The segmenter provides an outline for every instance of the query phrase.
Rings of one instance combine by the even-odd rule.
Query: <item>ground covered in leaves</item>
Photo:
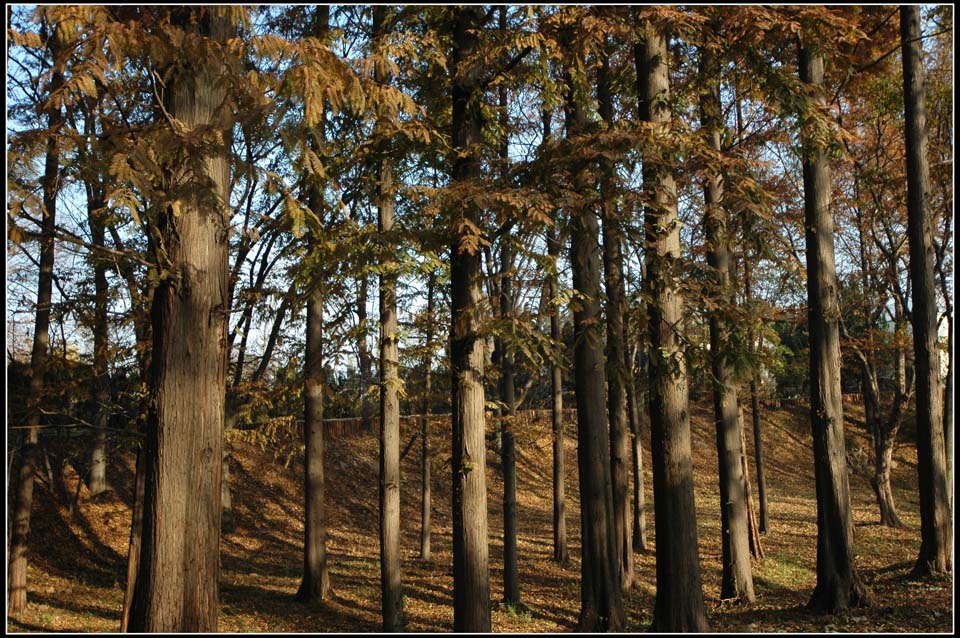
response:
[[[914,582],[907,579],[920,543],[915,454],[910,424],[901,433],[892,480],[899,512],[909,529],[899,530],[878,526],[878,511],[869,482],[872,455],[860,405],[846,405],[847,433],[855,525],[856,564],[873,593],[873,606],[836,615],[814,615],[803,609],[816,581],[816,516],[811,439],[806,408],[791,405],[763,411],[763,431],[770,528],[762,538],[766,558],[753,562],[757,604],[744,608],[719,603],[720,541],[715,437],[707,400],[693,405],[693,444],[701,567],[711,629],[724,632],[950,632],[952,627],[952,580]],[[219,630],[225,632],[371,632],[379,630],[379,585],[377,511],[377,442],[373,435],[328,437],[325,457],[328,514],[328,556],[334,595],[319,606],[307,607],[294,600],[302,566],[302,464],[292,435],[264,446],[251,442],[235,441],[232,469],[236,526],[222,536]],[[7,631],[115,632],[119,627],[131,509],[133,454],[113,455],[111,470],[112,491],[94,501],[81,485],[78,506],[71,511],[63,492],[76,493],[76,473],[67,472],[66,485],[57,489],[39,480],[33,514],[27,610],[7,619]],[[551,438],[549,420],[521,420],[517,427],[520,576],[525,609],[494,605],[491,624],[496,632],[551,632],[573,630],[579,609],[580,543],[575,424],[568,424],[566,493],[571,560],[566,566],[552,562]],[[431,465],[433,473],[433,561],[419,561],[420,447],[417,440],[403,459],[402,516],[403,586],[408,631],[451,631],[453,620],[449,426],[438,422],[433,428]],[[491,601],[502,598],[502,485],[498,455],[487,456]],[[635,557],[640,585],[625,596],[629,631],[643,631],[650,623],[655,593],[655,561],[653,551]],[[655,542],[649,441],[644,444],[646,511],[651,548]],[[403,424],[404,444],[414,435],[415,426]],[[746,435],[753,475],[752,436]]]

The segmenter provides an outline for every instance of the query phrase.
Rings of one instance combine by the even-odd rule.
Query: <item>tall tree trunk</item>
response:
[[[947,314],[948,337],[947,348],[948,357],[943,399],[943,426],[945,446],[946,476],[946,482],[948,486],[953,486],[954,451],[954,425],[953,418],[954,412],[953,408],[954,396],[954,371],[953,328],[954,322],[952,308],[949,308]],[[953,511],[953,487],[948,487],[947,495],[951,516]]]
[[[754,442],[754,451],[758,489],[759,509],[759,533],[767,533],[768,512],[763,458],[761,428],[761,407],[759,397],[759,364],[750,379],[751,412]],[[744,262],[744,283],[746,304],[750,304],[752,297],[751,289],[752,279],[752,264],[748,255]],[[750,349],[756,360],[759,348],[755,332],[751,329],[749,333]]]
[[[501,365],[500,396],[504,405],[501,420],[501,457],[504,485],[503,507],[504,523],[504,602],[510,604],[521,604],[518,565],[517,527],[517,477],[515,431],[515,383],[514,368],[515,356],[510,342],[504,339],[501,343]],[[501,250],[501,268],[502,278],[500,290],[501,317],[507,321],[512,321],[512,280],[510,273],[513,267],[513,259],[509,233],[505,233]]]
[[[121,632],[126,633],[129,627],[130,613],[139,567],[142,542],[144,502],[145,492],[145,451],[142,444],[137,451],[135,465],[135,475],[131,527],[129,539],[125,588],[121,616]],[[148,321],[139,321],[136,316],[141,313],[135,312],[134,321],[137,338],[137,355],[138,369],[141,381],[148,378],[151,365],[151,351],[148,345],[141,348],[140,339],[147,339],[152,343],[152,327]],[[149,410],[149,397],[145,396],[141,401],[140,410],[136,418],[135,429],[145,437],[147,422],[147,414]],[[154,287],[149,285],[143,297],[146,304],[152,304]],[[129,278],[132,305],[139,296],[136,294],[136,286]],[[124,276],[132,276],[132,272],[125,268]]]
[[[372,364],[369,346],[367,340],[367,306],[369,281],[368,277],[365,273],[360,275],[360,283],[357,304],[358,330],[357,342],[358,348],[358,363],[360,382],[360,409],[361,427],[363,431],[369,433],[373,433],[373,405],[368,396],[368,390],[370,382]]]
[[[380,261],[381,271],[379,285],[380,329],[380,420],[379,515],[381,582],[383,632],[403,631],[404,622],[400,559],[400,434],[398,325],[396,292],[397,286],[397,264],[395,256],[394,205],[395,190],[391,162],[383,156],[378,163],[377,201],[380,243]],[[376,46],[388,35],[386,23],[388,8],[382,5],[373,6],[373,40]],[[392,123],[397,115],[387,106],[382,106],[377,115],[377,127],[386,127]],[[376,83],[385,86],[391,81],[384,65],[375,65],[374,78]]]
[[[27,557],[33,498],[34,480],[39,456],[38,445],[40,420],[48,361],[49,333],[55,249],[56,201],[59,188],[60,156],[60,128],[64,120],[60,109],[50,106],[45,109],[49,132],[44,162],[44,173],[41,184],[43,201],[38,279],[33,341],[31,356],[26,432],[19,454],[13,517],[9,548],[8,613],[15,614],[23,611],[27,603]],[[54,70],[50,87],[51,94],[63,86],[63,74]],[[55,60],[58,56],[56,37],[50,36],[49,52]],[[44,31],[50,27],[43,23]]]
[[[760,540],[760,535],[752,502],[752,490],[749,478],[749,469],[747,456],[745,452],[745,448],[743,408],[739,406],[738,411],[738,426],[741,445],[741,462],[742,468],[741,473],[744,479],[746,510],[750,554],[755,558],[761,559],[765,557]]]
[[[729,362],[732,327],[724,319],[735,302],[730,276],[732,259],[723,201],[723,178],[718,172],[707,177],[704,190],[707,259],[714,278],[716,307],[709,314],[710,349],[720,497],[722,549],[721,599],[751,604],[755,599],[750,559],[746,490],[746,478],[742,471],[741,429],[738,418],[738,399],[735,379]],[[708,49],[702,48],[699,73],[707,86],[700,99],[701,120],[708,147],[720,157],[723,128],[720,91],[720,63]]]
[[[130,613],[133,600],[137,574],[139,569],[142,541],[145,486],[145,450],[141,447],[137,452],[135,466],[134,498],[133,503],[130,536],[128,546],[128,555],[124,596],[122,608],[120,632],[125,633],[129,631]]]
[[[109,291],[106,275],[107,265],[103,256],[95,252],[93,256],[94,268],[94,286],[95,290],[93,327],[94,345],[94,361],[93,365],[96,411],[94,441],[91,456],[91,464],[88,485],[91,495],[96,496],[109,489],[106,470],[107,462],[107,428],[109,424],[110,409],[109,405],[110,393],[110,381],[108,367],[108,342],[109,332],[107,308]],[[99,183],[87,183],[88,219],[90,224],[92,244],[99,248],[105,248],[105,232],[103,216],[106,214],[103,189]],[[86,129],[93,132],[92,122]]]
[[[507,339],[501,342],[501,364],[500,397],[504,407],[504,413],[501,419],[501,461],[504,485],[503,504],[504,534],[504,604],[521,604],[521,598],[518,561],[517,515],[517,478],[515,428],[516,401],[515,396],[515,353],[511,341]],[[507,322],[513,322],[513,285],[512,280],[513,260],[512,239],[509,230],[501,236],[501,263],[500,308],[501,318]],[[499,159],[501,163],[501,183],[506,186],[509,157],[509,125],[507,91],[506,85],[501,84],[498,89],[500,123],[502,130],[499,152]],[[499,5],[499,31],[506,36],[507,29],[507,5]]]
[[[221,532],[228,532],[234,529],[235,519],[232,504],[232,496],[230,486],[230,457],[231,459],[229,440],[230,432],[235,428],[237,420],[237,400],[233,393],[228,390],[225,398],[223,430],[223,443],[221,455]]]
[[[607,404],[609,424],[611,477],[613,504],[615,544],[617,548],[621,584],[626,590],[635,584],[631,521],[629,507],[629,475],[631,459],[626,384],[632,382],[626,360],[624,307],[625,285],[623,278],[623,242],[620,213],[616,208],[615,169],[609,160],[601,159],[601,197],[604,283],[607,300],[606,309],[606,350]],[[613,128],[613,103],[610,84],[609,55],[605,50],[602,56],[597,78],[598,111],[608,131]]]
[[[929,183],[925,103],[925,75],[923,67],[919,20],[919,6],[900,7],[904,87],[907,183],[908,239],[910,254],[910,272],[913,304],[911,316],[913,328],[916,394],[918,471],[921,521],[921,549],[912,575],[919,577],[951,571],[952,531],[946,473],[940,382],[940,360],[937,339],[937,313],[933,267],[934,255],[928,199]]]
[[[454,632],[490,632],[487,504],[486,487],[486,452],[484,430],[483,342],[478,330],[480,322],[481,274],[479,249],[468,245],[455,235],[451,247],[451,317],[452,495],[454,574]],[[456,152],[451,175],[454,185],[476,182],[480,176],[480,162],[473,147],[481,142],[481,91],[476,62],[472,59],[478,52],[478,31],[482,26],[483,9],[477,5],[454,9],[452,68],[452,143]],[[480,221],[479,210],[472,204],[460,206],[459,214],[466,223],[478,227]]]
[[[304,467],[304,496],[305,502],[303,578],[296,594],[298,600],[311,604],[318,603],[327,597],[331,589],[326,550],[326,518],[324,510],[325,490],[324,464],[323,397],[324,374],[323,367],[323,334],[324,272],[314,272],[310,282],[306,308],[306,334],[304,372],[304,424],[303,429],[305,450]],[[322,186],[314,178],[308,182],[307,202],[310,209],[322,222],[324,218]],[[329,5],[317,5],[313,18],[313,35],[325,40],[329,29]],[[315,152],[321,152],[325,141],[326,106],[318,124],[309,131],[309,142]],[[316,250],[318,242],[311,242]]]
[[[840,378],[839,312],[833,238],[833,220],[830,208],[831,194],[830,169],[824,148],[815,146],[807,139],[808,133],[803,129],[803,169],[810,355],[810,408],[816,485],[818,534],[817,553],[817,584],[808,605],[814,611],[831,613],[842,609],[867,604],[868,593],[854,565],[851,510],[843,429],[843,411]],[[800,50],[800,80],[819,92],[823,77],[823,60],[801,43]],[[824,98],[818,97],[815,103],[822,104]]]
[[[559,213],[554,212],[555,225],[547,230],[547,249],[552,265],[547,276],[548,295],[550,302],[550,333],[554,355],[551,365],[551,419],[553,463],[553,515],[552,519],[553,539],[553,559],[561,563],[566,563],[569,559],[565,505],[565,473],[562,380],[562,367],[560,363],[563,356],[563,346],[561,332],[560,306],[557,302],[559,291],[558,276],[556,270],[561,247],[557,229]],[[545,145],[550,138],[552,117],[549,110],[543,110],[543,139]]]
[[[177,215],[173,205],[161,213],[157,228],[164,241],[171,274],[157,285],[152,311],[153,345],[149,409],[145,454],[145,486],[141,556],[130,613],[129,630],[142,632],[217,631],[220,523],[221,455],[226,372],[226,321],[228,278],[228,217],[223,208],[216,209],[196,196],[197,188],[177,183],[184,171],[182,166],[171,166],[172,179],[184,195]],[[189,127],[215,126],[228,133],[231,125],[219,119],[225,92],[218,81],[224,70],[218,65],[189,59],[167,82],[166,111]],[[198,30],[214,48],[233,34],[234,27],[219,10],[190,9],[172,10],[171,22],[179,28]],[[213,196],[225,203],[229,194],[229,163],[223,146],[206,157],[206,177],[214,188]]]
[[[605,380],[602,324],[600,318],[600,254],[598,217],[592,202],[585,202],[571,212],[571,240],[570,259],[573,277],[573,287],[580,301],[573,309],[574,327],[574,374],[578,424],[578,467],[581,505],[581,606],[577,629],[584,632],[621,631],[625,624],[618,559],[610,469],[610,447],[604,408]],[[575,85],[584,81],[575,76],[577,65],[573,64],[563,70],[567,86],[566,108],[567,142],[571,150],[581,145],[588,125],[587,113],[581,98],[586,92]],[[587,194],[591,189],[585,166],[580,166],[573,177],[574,191]],[[574,49],[571,39],[565,43],[569,49]]]
[[[650,296],[648,311],[650,331],[650,405],[656,536],[656,571],[657,591],[652,626],[653,631],[680,632],[708,631],[703,598],[696,526],[687,385],[681,337],[677,332],[683,316],[683,301],[677,288],[677,263],[680,257],[679,225],[677,221],[676,186],[670,169],[647,161],[644,166],[643,185],[649,204],[645,207],[646,263],[645,289]],[[643,40],[635,48],[641,122],[651,122],[658,131],[665,132],[670,123],[667,34],[647,22],[643,27]]]
[[[424,394],[421,427],[421,519],[420,556],[421,560],[428,561],[432,560],[431,541],[432,524],[431,519],[431,473],[429,448],[430,420],[432,408],[432,359],[434,296],[435,290],[436,272],[431,270],[427,284],[427,310],[425,336],[424,375]]]
[[[642,438],[648,430],[648,412],[640,407],[646,405],[645,397],[639,399],[633,372],[636,356],[630,356],[630,367],[631,373],[628,380],[627,389],[630,425],[632,438],[632,465],[634,486],[632,532],[632,549],[637,552],[646,552],[648,543],[646,528],[644,484],[642,453]],[[646,378],[646,364],[642,368],[642,377]]]

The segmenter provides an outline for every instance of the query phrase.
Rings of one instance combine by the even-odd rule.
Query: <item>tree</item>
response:
[[[587,161],[574,150],[589,147],[588,114],[584,105],[591,91],[584,78],[582,55],[574,45],[572,25],[564,24],[557,44],[567,52],[563,73],[565,82],[566,150],[572,161],[570,221],[570,257],[576,301],[572,308],[574,324],[574,373],[578,428],[578,467],[581,505],[581,609],[577,625],[579,631],[620,631],[625,623],[620,580],[610,472],[610,450],[604,406],[605,386],[602,327],[600,319],[600,257],[599,228],[596,204],[588,194],[593,188],[589,181]],[[566,18],[572,22],[577,19],[577,12],[570,12]]]
[[[611,476],[615,541],[617,548],[621,585],[627,590],[635,583],[630,511],[628,507],[629,496],[630,446],[627,409],[627,384],[632,382],[626,359],[625,327],[624,323],[625,285],[623,275],[623,241],[620,216],[615,195],[615,175],[613,162],[601,158],[601,201],[604,283],[607,301],[606,308],[606,351],[607,405],[609,424]],[[598,110],[607,131],[613,130],[613,107],[609,51],[603,50],[597,73]]]
[[[221,453],[226,367],[226,336],[227,244],[229,168],[222,141],[231,124],[223,115],[223,43],[236,29],[225,11],[193,8],[169,11],[170,24],[205,55],[182,57],[176,67],[158,70],[168,76],[162,106],[171,119],[171,129],[194,165],[171,161],[167,170],[171,182],[151,240],[152,249],[166,272],[154,294],[152,315],[153,341],[150,386],[151,400],[145,450],[145,486],[142,547],[130,615],[130,631],[216,631],[218,606]],[[177,133],[176,122],[187,131],[200,131],[204,145],[190,149],[201,140]],[[162,11],[155,16],[166,21]]]
[[[430,419],[432,408],[432,379],[434,302],[435,298],[436,278],[436,270],[431,270],[427,283],[427,298],[424,359],[424,395],[421,422],[421,513],[420,558],[425,561],[431,560],[432,553],[431,544],[432,523],[431,518],[431,472],[429,450]]]
[[[324,382],[323,341],[324,273],[317,267],[310,275],[307,286],[305,355],[304,362],[304,423],[303,427],[305,451],[304,466],[304,497],[305,501],[303,578],[296,594],[298,600],[309,603],[316,603],[327,597],[331,589],[326,550],[326,517],[324,512],[323,413],[323,386]],[[307,205],[319,221],[324,219],[323,190],[315,175],[308,182],[306,192]],[[323,104],[317,124],[308,127],[308,142],[312,151],[321,153],[326,140],[326,108]],[[312,35],[322,40],[326,38],[329,28],[329,6],[318,4],[313,15]],[[311,237],[309,244],[314,251],[319,250],[320,237]]]
[[[561,335],[561,326],[558,267],[561,245],[557,228],[560,224],[559,211],[554,208],[552,223],[547,229],[545,238],[549,262],[547,267],[546,292],[550,309],[550,333],[552,356],[548,357],[550,363],[551,385],[550,396],[552,447],[552,505],[553,559],[563,565],[569,560],[566,521],[564,437],[563,412],[563,376],[561,363],[563,359],[563,343]],[[540,152],[544,154],[552,142],[552,109],[543,104],[541,113],[543,126]]]
[[[108,368],[109,327],[108,320],[108,301],[109,291],[107,279],[108,260],[104,257],[105,240],[106,194],[101,165],[94,162],[92,157],[85,156],[94,152],[92,143],[90,148],[81,148],[80,165],[88,166],[83,178],[86,195],[88,220],[93,248],[91,252],[94,274],[94,306],[91,326],[94,339],[94,355],[93,368],[96,411],[94,442],[92,449],[88,483],[91,495],[96,496],[106,491],[109,486],[106,469],[107,431],[109,422],[110,380]],[[84,131],[91,139],[95,139],[97,118],[100,105],[97,97],[90,97],[80,104],[84,122]]]
[[[704,192],[707,257],[715,287],[714,309],[709,313],[710,349],[721,509],[722,559],[721,599],[732,599],[744,603],[752,603],[755,598],[750,562],[746,491],[746,478],[741,469],[741,429],[738,417],[738,402],[736,382],[730,360],[735,344],[730,337],[733,330],[730,319],[735,302],[731,280],[732,258],[723,199],[723,180],[719,173],[711,171],[705,180]],[[702,129],[708,149],[719,155],[721,151],[721,137],[723,133],[719,60],[711,49],[712,43],[707,43],[700,50],[700,74],[704,84],[700,100]]]
[[[516,413],[515,354],[511,339],[501,339],[501,364],[500,395],[504,413],[501,417],[501,460],[504,490],[503,503],[504,531],[504,603],[511,605],[521,604],[518,559],[517,528],[517,495],[516,440],[514,430]],[[499,303],[501,316],[508,324],[514,322],[513,276],[514,260],[511,234],[508,226],[501,237],[500,256],[501,281],[499,288],[500,298]],[[509,163],[509,123],[507,86],[501,83],[498,88],[501,134],[499,153],[502,187],[506,187]],[[499,30],[502,35],[507,33],[507,6],[502,4],[499,8]]]
[[[643,157],[643,183],[645,204],[646,266],[645,290],[649,296],[650,366],[651,383],[649,405],[651,420],[652,453],[655,505],[657,590],[652,630],[674,632],[707,631],[699,562],[693,484],[688,401],[681,336],[678,332],[683,314],[683,300],[677,287],[677,267],[680,245],[675,182],[672,173],[671,154],[663,139],[670,122],[667,32],[647,19],[641,22],[640,42],[635,45],[640,121],[648,124],[657,144],[648,148]]]
[[[917,577],[950,572],[952,568],[950,561],[952,540],[944,447],[937,326],[936,294],[933,265],[934,252],[928,204],[929,190],[929,168],[927,160],[926,107],[918,6],[901,6],[900,11],[904,88],[905,134],[907,157],[907,191],[908,235],[913,304],[911,314],[914,343],[914,357],[917,406],[917,445],[921,524],[921,549],[912,574]]]
[[[768,513],[761,430],[761,413],[759,383],[759,365],[750,378],[751,417],[754,441],[756,472],[758,489],[759,511],[759,533],[767,533]],[[744,289],[745,303],[749,306],[752,302],[752,262],[748,255],[744,262]],[[748,336],[752,353],[756,357],[759,349],[758,344],[759,340],[751,326]]]
[[[808,605],[813,611],[830,613],[843,609],[867,604],[869,594],[854,565],[853,546],[853,530],[843,433],[843,411],[840,381],[840,361],[836,267],[834,254],[830,170],[822,137],[815,136],[813,116],[805,112],[801,130],[803,150],[803,173],[808,299],[808,321],[810,337],[810,407],[817,499],[818,540],[817,545],[817,584]],[[799,44],[799,77],[814,93],[813,104],[822,106],[823,59],[808,43]]]
[[[379,508],[381,584],[383,627],[384,632],[403,631],[403,605],[400,563],[400,468],[399,393],[397,303],[396,296],[397,278],[394,248],[394,198],[393,167],[385,155],[379,159],[376,189],[381,254],[380,297],[380,428]],[[373,38],[375,47],[382,46],[382,39],[387,36],[387,7],[375,6],[373,10]],[[377,118],[377,126],[387,126],[396,117],[387,104],[381,103]],[[384,64],[376,64],[373,78],[379,85],[387,85],[390,81]]]
[[[45,101],[39,108],[46,120],[48,131],[44,161],[44,172],[41,180],[42,196],[39,268],[33,342],[31,354],[26,437],[20,448],[9,553],[8,611],[13,614],[22,611],[27,605],[27,556],[33,498],[34,482],[38,460],[39,427],[45,388],[45,377],[48,365],[49,330],[52,294],[55,248],[56,208],[59,185],[61,145],[60,130],[65,121],[61,107],[48,97],[62,88],[64,81],[63,73],[57,67],[63,63],[63,53],[60,42],[70,36],[59,32],[61,27],[41,18],[41,40],[46,42],[47,53],[52,59],[53,68]]]
[[[480,253],[474,229],[479,229],[479,211],[475,204],[464,201],[454,219],[454,228],[459,228],[451,243],[451,330],[450,343],[452,431],[452,482],[454,581],[454,630],[458,632],[485,632],[490,630],[485,441],[484,432],[483,342],[478,333],[481,291],[480,286]],[[483,26],[483,11],[479,5],[452,9],[453,47],[450,70],[452,81],[452,143],[454,155],[451,177],[454,188],[466,189],[476,184],[480,176],[480,163],[474,147],[480,142],[482,90],[476,60],[479,44],[478,30]]]

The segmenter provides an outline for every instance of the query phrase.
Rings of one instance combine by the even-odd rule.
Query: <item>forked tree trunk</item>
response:
[[[326,598],[332,588],[327,564],[325,500],[323,407],[323,331],[324,273],[314,272],[308,287],[306,310],[306,335],[304,369],[304,419],[303,432],[305,449],[304,466],[304,497],[305,501],[303,575],[295,598],[305,603],[314,604]],[[313,179],[307,191],[308,206],[320,220],[324,219],[322,187]],[[317,5],[314,16],[314,35],[325,39],[329,28],[329,6]],[[326,116],[325,107],[319,125],[311,129],[309,141],[314,151],[319,152],[325,140],[325,126]]]
[[[43,201],[37,298],[30,368],[29,396],[27,410],[27,429],[19,454],[13,517],[9,548],[8,613],[15,614],[23,611],[27,603],[27,557],[33,497],[34,482],[39,455],[38,448],[40,417],[48,362],[49,332],[55,247],[56,199],[59,188],[60,152],[60,127],[64,119],[59,108],[48,108],[46,114],[50,133],[46,146],[44,173],[42,180]],[[60,89],[63,83],[62,73],[54,71],[49,91],[54,92]],[[57,59],[56,36],[48,38],[49,53]],[[50,26],[44,23],[44,31]]]
[[[803,169],[810,355],[810,408],[816,485],[818,534],[817,549],[817,584],[808,605],[813,611],[830,613],[867,604],[868,592],[854,565],[853,530],[843,428],[843,411],[840,378],[839,311],[837,295],[838,286],[834,254],[830,172],[825,150],[806,140],[808,133],[802,129],[803,151]],[[800,80],[819,92],[823,77],[823,63],[820,57],[801,44],[800,51]],[[822,104],[823,98],[818,96],[815,103]]]
[[[632,382],[626,363],[624,307],[625,285],[623,278],[623,259],[621,222],[616,204],[614,167],[609,160],[601,160],[601,197],[604,282],[607,301],[606,308],[606,350],[607,404],[609,424],[611,476],[614,522],[614,530],[621,584],[626,590],[635,584],[631,525],[632,521],[629,509],[629,483],[631,458],[626,385]],[[613,103],[610,84],[609,55],[605,51],[598,69],[597,88],[599,113],[608,129],[613,128]]]
[[[643,180],[647,201],[644,225],[647,244],[645,289],[650,296],[648,309],[650,337],[650,405],[656,536],[656,599],[651,629],[660,632],[708,632],[703,596],[698,551],[687,385],[681,337],[677,332],[683,317],[683,301],[677,288],[677,263],[681,255],[675,181],[670,168],[645,162]],[[635,48],[639,101],[640,120],[652,124],[657,132],[667,128],[670,121],[667,34],[647,21],[642,27],[642,40]]]
[[[900,7],[905,109],[905,134],[907,165],[907,188],[908,236],[913,307],[912,314],[916,394],[918,471],[921,521],[921,549],[912,575],[920,577],[951,572],[952,534],[944,443],[940,381],[940,359],[937,338],[937,312],[933,266],[934,254],[928,199],[929,189],[925,103],[925,75],[922,63],[919,6]]]
[[[144,469],[145,487],[141,554],[130,613],[129,630],[143,632],[215,632],[217,628],[219,564],[221,452],[226,380],[228,218],[225,203],[229,194],[229,163],[222,145],[206,158],[206,176],[213,190],[183,183],[183,166],[170,166],[171,180],[181,193],[179,215],[172,205],[161,213],[157,228],[164,240],[171,275],[160,282],[154,294],[152,314],[153,345]],[[186,59],[167,82],[166,110],[189,128],[213,126],[222,131],[230,131],[230,123],[221,119],[225,89],[219,84],[224,69],[216,63]],[[234,27],[218,9],[172,9],[171,23],[182,29],[196,29],[215,48],[233,34]]]
[[[589,202],[571,212],[571,238],[570,261],[578,304],[573,308],[574,330],[574,372],[578,425],[578,465],[581,507],[581,607],[577,628],[584,632],[621,631],[625,624],[619,570],[610,472],[609,439],[604,407],[605,379],[603,348],[604,338],[600,312],[600,246],[597,213]],[[575,89],[575,64],[563,69],[567,86],[567,142],[571,149],[578,148],[587,127],[587,113],[578,96],[584,92]],[[591,189],[584,165],[575,170],[573,179],[575,192],[586,193]],[[572,39],[568,39],[567,46],[573,50]]]
[[[480,324],[481,276],[479,247],[470,246],[456,236],[451,246],[451,322],[452,490],[454,581],[454,632],[490,632],[487,504],[486,487],[486,451],[484,429],[483,342],[478,330]],[[479,30],[484,12],[480,6],[466,6],[455,9],[451,74],[452,80],[452,143],[456,153],[451,176],[454,185],[475,183],[480,177],[480,162],[473,149],[481,140],[481,90],[477,67],[473,58],[477,54]],[[459,210],[464,219],[475,227],[480,223],[479,209],[472,205],[465,205]]]
[[[856,351],[860,360],[862,372],[862,394],[864,402],[866,427],[872,439],[874,450],[874,474],[871,478],[871,485],[877,498],[880,514],[880,525],[898,528],[906,527],[897,514],[890,478],[895,440],[902,418],[904,406],[907,400],[905,385],[905,363],[902,350],[898,347],[895,357],[898,362],[896,366],[897,386],[889,420],[884,418],[879,385],[873,365],[864,353]],[[895,330],[898,338],[906,337],[898,326]],[[896,315],[900,315],[899,304],[896,300],[897,311]]]
[[[378,209],[381,272],[379,285],[380,327],[380,368],[379,507],[380,560],[383,632],[402,631],[404,622],[400,559],[400,434],[398,325],[396,292],[397,286],[394,228],[394,203],[395,191],[391,163],[387,158],[379,160],[376,204]],[[378,47],[387,35],[387,7],[378,5],[373,7],[373,42]],[[383,105],[377,115],[377,127],[389,126],[397,115],[388,107]],[[391,82],[384,65],[375,65],[374,81],[384,86]]]
[[[741,429],[738,417],[738,399],[735,379],[729,363],[732,327],[723,319],[735,303],[730,274],[732,257],[723,201],[723,178],[718,172],[707,177],[704,190],[707,259],[715,279],[715,308],[709,314],[710,349],[720,497],[722,561],[721,600],[734,600],[740,603],[752,603],[755,599],[750,558],[750,537],[747,511],[746,478],[742,471]],[[718,59],[705,47],[701,52],[699,72],[707,87],[700,98],[701,120],[709,148],[720,155],[723,128],[720,92],[720,65]]]

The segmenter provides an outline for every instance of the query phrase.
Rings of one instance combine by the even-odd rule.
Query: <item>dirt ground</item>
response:
[[[708,402],[693,404],[693,445],[701,568],[711,630],[725,632],[951,632],[953,612],[952,580],[918,582],[906,580],[920,545],[915,457],[909,425],[901,435],[893,477],[894,494],[906,531],[882,527],[869,481],[872,454],[859,405],[846,405],[857,567],[873,593],[873,606],[834,615],[815,615],[803,609],[815,585],[816,517],[811,440],[806,409],[795,405],[763,411],[763,432],[770,529],[761,539],[766,557],[753,563],[757,604],[747,607],[720,604],[720,539],[716,449]],[[328,558],[334,592],[330,600],[311,608],[293,600],[302,569],[302,460],[292,433],[270,442],[235,441],[232,471],[236,527],[222,536],[219,631],[224,632],[373,632],[379,629],[379,583],[377,513],[377,443],[372,435],[328,437],[325,458],[328,515]],[[114,632],[119,629],[132,497],[133,453],[114,453],[110,470],[113,491],[93,501],[81,486],[79,506],[72,514],[47,483],[38,480],[32,524],[28,609],[6,620],[8,632]],[[566,456],[567,523],[572,561],[562,566],[552,560],[551,438],[549,420],[521,420],[517,428],[520,577],[525,610],[493,605],[492,625],[495,632],[562,632],[574,629],[579,608],[580,544],[575,425],[567,423]],[[408,631],[451,631],[453,622],[449,428],[436,424],[431,438],[433,483],[433,561],[419,561],[420,457],[418,440],[402,460],[403,588]],[[491,601],[502,599],[502,483],[498,456],[490,451],[487,458]],[[624,595],[629,631],[642,631],[650,624],[655,592],[655,557],[652,551],[636,556],[639,586]],[[651,548],[656,541],[648,440],[644,458],[647,525]],[[78,477],[68,471],[67,486],[72,495]],[[414,434],[414,426],[403,426],[404,445]],[[752,435],[746,437],[754,474]]]

